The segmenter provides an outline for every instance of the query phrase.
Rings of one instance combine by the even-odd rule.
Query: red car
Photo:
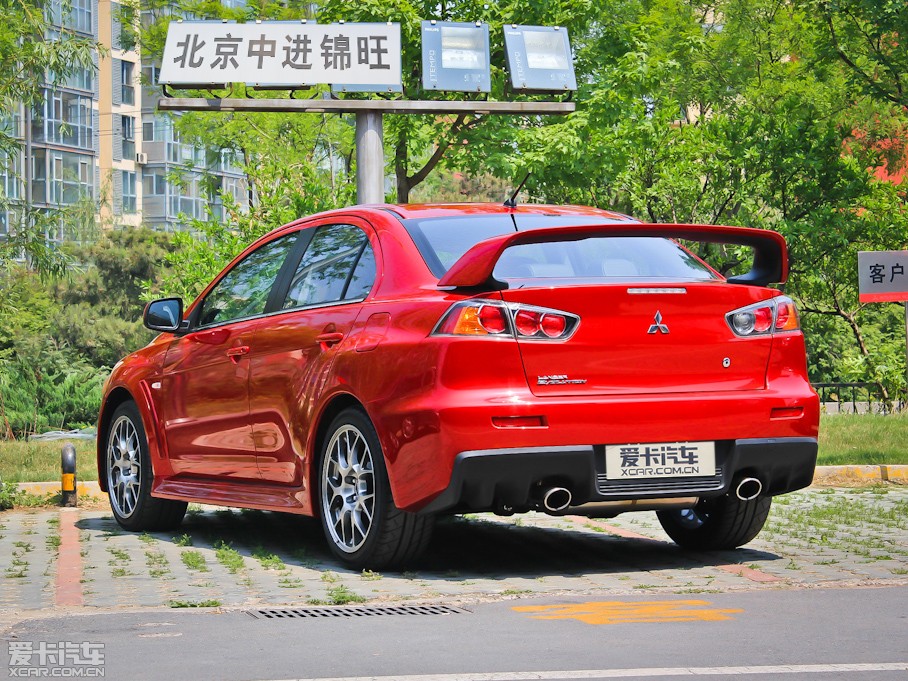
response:
[[[736,227],[646,224],[618,214],[580,207],[468,205],[374,205],[338,210],[305,218],[271,232],[241,253],[185,311],[179,298],[149,303],[144,324],[162,335],[118,364],[106,385],[99,420],[98,471],[116,520],[129,530],[163,530],[179,525],[189,501],[319,516],[332,553],[354,568],[402,565],[424,550],[436,515],[487,510],[506,515],[528,511],[606,517],[637,510],[656,510],[664,529],[681,546],[703,549],[733,548],[749,542],[765,524],[772,497],[810,484],[817,453],[818,399],[807,380],[804,342],[794,304],[770,283],[784,283],[788,268],[785,241],[774,232]],[[683,247],[679,240],[741,245],[754,254],[751,271],[728,280]]]

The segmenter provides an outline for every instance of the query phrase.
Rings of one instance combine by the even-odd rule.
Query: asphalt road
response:
[[[131,681],[150,679],[218,681],[374,677],[404,681],[497,681],[533,679],[643,679],[703,676],[824,680],[891,681],[908,678],[908,588],[899,586],[883,588],[825,588],[666,595],[535,597],[469,605],[449,614],[398,614],[293,618],[254,618],[248,610],[206,612],[170,610],[55,617],[23,621],[6,632],[0,653],[0,674],[22,674],[18,666],[9,667],[8,641],[18,648],[60,650],[67,644],[102,644],[104,678]]]

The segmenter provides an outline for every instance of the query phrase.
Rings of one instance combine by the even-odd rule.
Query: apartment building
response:
[[[87,202],[93,206],[101,228],[143,225],[171,231],[183,227],[188,219],[222,218],[222,192],[226,192],[241,206],[249,205],[245,176],[227,151],[199,148],[180,140],[171,116],[155,112],[161,92],[155,85],[156,66],[144,63],[135,43],[135,30],[128,30],[140,20],[118,3],[107,0],[72,0],[67,13],[62,12],[60,0],[48,0],[45,11],[53,26],[49,32],[52,39],[64,26],[107,47],[106,55],[95,55],[96,68],[79,69],[64,80],[48,73],[41,103],[31,108],[21,107],[10,119],[0,122],[21,141],[18,155],[0,160],[0,191],[6,200],[0,210],[0,239],[16,226],[25,205],[42,211]],[[62,225],[47,227],[47,239],[58,242],[78,236],[66,233]]]

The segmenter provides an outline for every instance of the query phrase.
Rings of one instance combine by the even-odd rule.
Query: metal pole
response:
[[[384,203],[384,173],[383,130],[382,113],[374,111],[356,112],[356,161],[357,203],[363,204]]]
[[[62,448],[61,459],[62,478],[61,481],[61,505],[71,507],[77,506],[76,469],[76,453],[74,445],[70,443],[65,443]]]

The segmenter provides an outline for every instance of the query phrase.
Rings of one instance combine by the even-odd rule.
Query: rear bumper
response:
[[[570,490],[575,504],[598,502],[698,496],[702,498],[727,495],[734,480],[747,476],[759,478],[766,495],[778,495],[808,486],[812,482],[817,456],[817,439],[808,437],[783,437],[729,440],[716,442],[716,475],[708,477],[619,481],[606,479],[604,449],[600,446],[534,447],[465,451],[456,456],[449,485],[423,509],[422,513],[475,511],[507,508],[522,511],[534,507],[537,494],[542,490],[556,485]]]

